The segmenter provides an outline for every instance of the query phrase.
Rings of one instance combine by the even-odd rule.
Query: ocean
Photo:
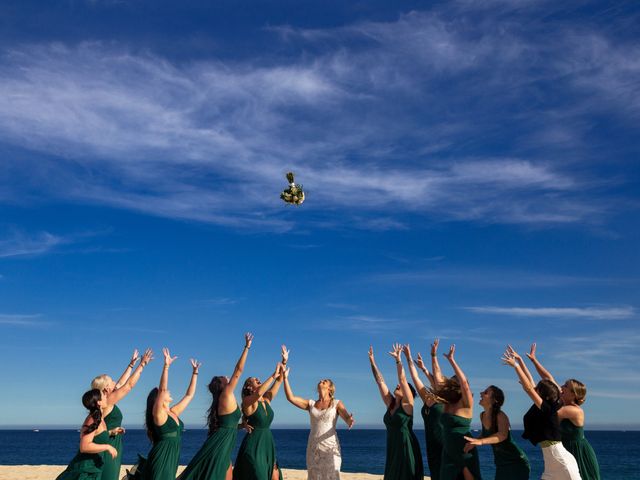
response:
[[[79,433],[74,430],[43,430],[36,432],[29,430],[0,430],[0,465],[38,465],[42,464],[65,465],[75,454],[78,447]],[[640,479],[640,431],[589,431],[587,436],[597,455],[603,480],[625,480]],[[384,470],[386,434],[384,430],[355,429],[351,431],[339,430],[343,458],[342,471],[381,474]],[[308,430],[300,429],[273,429],[279,463],[284,468],[305,469],[305,453]],[[144,430],[127,430],[124,439],[124,464],[136,463],[138,453],[146,455],[150,446]],[[190,429],[184,433],[180,463],[187,464],[206,438],[206,430]],[[540,478],[543,469],[541,451],[520,438],[521,432],[514,429],[513,436],[528,455],[532,468],[531,479]],[[493,479],[494,471],[491,447],[483,447],[479,449],[483,478]],[[424,457],[424,431],[415,430],[423,448]],[[238,446],[245,433],[241,431],[238,436]],[[427,475],[426,459],[423,458]]]

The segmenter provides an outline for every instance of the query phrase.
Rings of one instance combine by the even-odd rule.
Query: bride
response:
[[[340,416],[350,429],[355,422],[352,414],[348,412],[342,401],[335,399],[335,384],[329,379],[323,379],[317,384],[318,400],[304,399],[294,395],[288,380],[289,368],[284,371],[284,386],[287,400],[298,408],[308,411],[310,416],[310,432],[307,446],[306,459],[308,474],[308,480],[339,480],[340,476],[341,458],[340,446],[336,430],[337,417]],[[282,364],[287,365],[289,351],[283,345]]]

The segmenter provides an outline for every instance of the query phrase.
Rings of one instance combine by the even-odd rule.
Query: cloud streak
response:
[[[630,306],[604,308],[602,307],[509,307],[487,306],[472,306],[470,307],[462,307],[466,310],[475,313],[493,315],[503,315],[519,317],[554,318],[577,318],[607,320],[615,320],[632,318],[635,314],[635,309]]]

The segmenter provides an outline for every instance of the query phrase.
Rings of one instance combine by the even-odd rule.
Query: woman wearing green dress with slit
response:
[[[108,433],[106,425],[103,419],[103,409],[106,403],[100,390],[94,388],[83,395],[82,402],[89,412],[81,428],[79,450],[66,469],[55,480],[100,480],[105,456],[115,458],[118,453],[115,448],[108,443]]]
[[[599,466],[594,450],[584,435],[584,428],[585,414],[581,406],[586,398],[587,389],[583,383],[575,379],[568,379],[563,385],[559,385],[549,371],[544,368],[536,356],[536,344],[533,343],[527,357],[531,360],[540,376],[555,383],[560,389],[560,397],[562,405],[557,413],[558,417],[562,444],[576,459],[582,480],[601,480]]]
[[[201,363],[191,358],[192,372],[190,382],[185,395],[178,403],[171,405],[172,399],[168,386],[168,373],[170,365],[175,361],[177,357],[171,357],[169,349],[163,348],[164,364],[158,388],[154,388],[148,395],[145,417],[145,424],[148,436],[152,443],[152,447],[149,453],[147,460],[142,469],[142,479],[147,480],[175,480],[179,461],[182,433],[185,426],[179,417],[192,400],[196,391],[198,371]]]
[[[122,427],[123,414],[116,404],[121,400],[131,391],[138,381],[144,368],[152,358],[152,349],[147,349],[144,353],[138,367],[133,370],[139,357],[138,350],[135,350],[127,367],[116,383],[109,375],[104,374],[94,378],[90,387],[101,390],[105,399],[104,420],[107,427],[108,441],[117,451],[118,455],[113,459],[108,456],[104,458],[101,480],[119,480],[120,472],[123,442],[122,437],[125,431]]]
[[[429,372],[425,365],[420,353],[418,353],[415,364],[412,358],[409,344],[404,346],[403,350],[405,354],[409,371],[418,394],[423,402],[423,406],[421,410],[421,414],[424,423],[427,460],[429,469],[429,473],[431,480],[439,480],[442,451],[442,430],[440,419],[442,413],[444,409],[444,405],[438,402],[437,396],[433,395],[432,390],[436,388],[438,380],[442,376],[437,358],[437,352],[438,340],[436,339],[431,347],[432,368],[433,374]],[[431,390],[426,387],[422,382],[417,371],[416,366],[421,369],[429,381]]]
[[[509,418],[501,409],[505,398],[502,390],[492,384],[481,392],[479,404],[485,409],[480,416],[482,427],[482,434],[481,438],[465,437],[468,442],[465,448],[465,453],[476,447],[484,445],[491,445],[494,455],[494,462],[496,469],[495,480],[529,480],[530,466],[527,456],[520,447],[516,444],[511,435]]]
[[[282,474],[277,464],[275,445],[270,426],[275,416],[270,404],[277,394],[283,379],[282,364],[278,363],[273,374],[262,384],[257,377],[250,377],[245,381],[242,391],[242,412],[250,431],[245,436],[239,449],[233,472],[233,480],[282,480]]]
[[[453,368],[455,375],[449,378],[445,378],[433,392],[445,402],[444,411],[441,418],[443,445],[440,474],[440,480],[457,480],[461,475],[464,480],[481,480],[478,452],[474,449],[465,453],[466,437],[471,437],[470,427],[473,415],[473,396],[465,374],[454,359],[455,345],[451,345],[449,352],[445,356]]]
[[[179,477],[180,480],[223,480],[232,478],[232,470],[231,455],[236,443],[238,423],[242,415],[234,394],[235,389],[243,372],[248,352],[251,346],[253,338],[253,334],[247,333],[245,337],[245,346],[232,374],[231,378],[224,376],[214,376],[209,385],[209,390],[212,395],[212,401],[208,414],[208,438],[192,459]]]
[[[373,348],[369,348],[369,355],[370,365],[382,399],[387,409],[384,418],[387,433],[386,454],[384,480],[423,480],[424,473],[420,445],[413,431],[413,410],[415,391],[413,387],[407,382],[401,360],[402,346],[395,343],[390,355],[395,359],[399,383],[392,394],[386,384],[375,362]]]

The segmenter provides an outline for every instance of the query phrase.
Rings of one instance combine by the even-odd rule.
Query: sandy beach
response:
[[[20,465],[18,466],[0,466],[0,480],[54,480],[67,466],[43,465]],[[342,480],[380,480],[384,476],[362,473],[341,473]],[[284,480],[306,480],[306,470],[301,470],[283,469]],[[121,472],[120,478],[125,475],[125,470],[131,466],[123,466]],[[182,465],[177,472],[179,473],[185,468]],[[424,479],[429,480],[429,476]]]

